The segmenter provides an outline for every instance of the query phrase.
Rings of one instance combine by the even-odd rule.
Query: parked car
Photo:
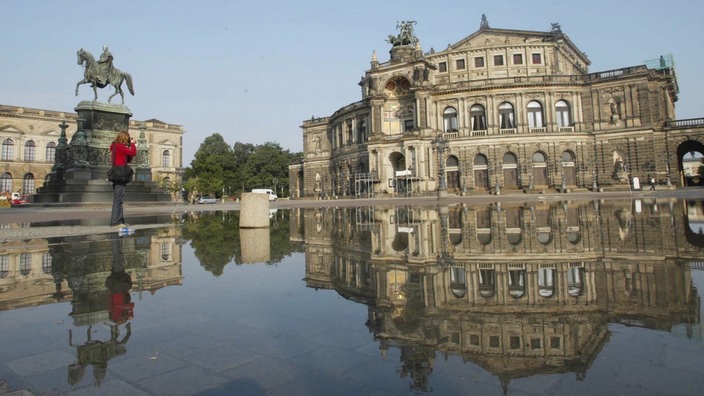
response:
[[[197,201],[198,204],[213,204],[217,203],[218,199],[213,197],[207,196],[201,196]]]
[[[27,197],[23,196],[19,193],[17,192],[13,192],[12,195],[11,200],[10,202],[12,207],[14,207],[24,205],[29,203]]]

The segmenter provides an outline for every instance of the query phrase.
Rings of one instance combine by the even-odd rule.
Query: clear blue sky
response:
[[[203,139],[217,132],[231,145],[237,142],[261,144],[271,140],[294,152],[302,151],[301,123],[312,116],[329,116],[338,108],[361,99],[360,81],[375,49],[381,62],[387,61],[390,46],[385,40],[389,34],[396,34],[396,21],[416,20],[415,32],[424,51],[441,50],[478,30],[481,15],[485,13],[492,28],[548,31],[554,21],[591,60],[590,72],[633,66],[668,53],[673,54],[681,92],[676,107],[678,119],[704,117],[704,84],[700,70],[704,64],[704,5],[703,1],[597,0],[468,1],[304,0],[192,1],[170,0],[74,1],[2,0],[3,30],[0,40],[0,104],[71,112],[80,100],[92,100],[92,90],[84,84],[76,98],[73,92],[84,71],[77,65],[76,51],[83,47],[97,58],[106,44],[115,57],[114,66],[133,75],[136,96],[127,95],[125,102],[136,120],[156,119],[184,126],[184,166],[188,166]],[[99,100],[106,101],[111,90],[99,90]]]

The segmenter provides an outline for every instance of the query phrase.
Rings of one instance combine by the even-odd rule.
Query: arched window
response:
[[[485,170],[488,164],[488,160],[486,156],[482,154],[477,154],[474,158],[473,165],[474,163],[475,168],[483,166]]]
[[[568,269],[568,294],[574,297],[580,296],[583,292],[584,286],[584,267],[573,267]]]
[[[546,157],[544,153],[540,152],[535,152],[532,157],[532,160],[533,164],[544,164],[546,161]]]
[[[503,164],[506,165],[516,165],[517,163],[517,159],[515,155],[511,153],[505,153],[503,157]]]
[[[0,279],[8,278],[9,274],[9,256],[7,255],[0,255]]]
[[[0,160],[6,161],[10,161],[14,160],[14,143],[12,139],[8,138],[3,141],[2,146],[2,151],[0,156]]]
[[[515,128],[515,118],[513,106],[509,102],[504,102],[499,105],[499,125],[501,129],[511,129]]]
[[[543,117],[543,111],[542,106],[539,102],[535,101],[530,101],[527,106],[528,124],[529,128],[541,128],[544,126]]]
[[[165,167],[170,167],[171,165],[171,154],[169,150],[164,150],[162,153],[162,166]]]
[[[24,161],[29,162],[35,161],[36,157],[36,145],[34,141],[30,140],[25,143],[24,150]]]
[[[161,246],[161,260],[164,261],[171,261],[171,245],[167,242],[162,242],[160,248]]]
[[[525,293],[525,269],[514,269],[509,271],[508,275],[509,287],[509,295],[514,298],[518,298],[522,297]]]
[[[35,192],[35,179],[33,174],[29,173],[28,173],[24,175],[23,180],[23,190],[22,190],[24,194],[34,194]]]
[[[53,260],[52,256],[48,253],[43,253],[42,258],[42,272],[47,275],[52,275]]]
[[[362,143],[366,141],[366,122],[364,119],[360,119],[357,123],[357,142]]]
[[[563,151],[561,155],[561,160],[563,163],[567,163],[574,162],[574,155],[569,151]]]
[[[45,160],[52,163],[55,161],[56,143],[54,142],[49,142],[46,147],[46,153]]]
[[[480,269],[479,274],[479,287],[480,295],[486,298],[492,297],[495,293],[496,274],[494,269]]]
[[[20,255],[20,259],[19,266],[20,274],[26,276],[30,274],[31,270],[31,253],[21,253]]]
[[[464,268],[458,267],[451,267],[451,274],[450,272],[451,280],[451,290],[453,295],[458,298],[463,298],[466,294],[467,289],[466,278],[466,273]]]
[[[8,172],[4,172],[0,178],[0,192],[9,192],[13,190],[12,181],[12,175]]]
[[[554,293],[555,287],[554,283],[555,279],[555,270],[552,268],[540,268],[538,271],[539,295],[543,297],[551,297]]]
[[[558,100],[555,105],[555,109],[556,119],[558,127],[567,127],[571,125],[570,107],[567,102],[563,100]]]
[[[444,127],[444,132],[455,132],[458,130],[457,111],[454,107],[447,107],[444,111],[443,115]]]
[[[485,108],[482,105],[476,104],[470,108],[471,130],[474,131],[483,131],[487,129]]]

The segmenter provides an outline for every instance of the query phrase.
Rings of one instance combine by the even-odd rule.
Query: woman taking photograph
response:
[[[120,131],[110,147],[111,155],[111,163],[113,167],[125,166],[129,164],[134,156],[136,156],[136,144],[135,140],[131,138],[128,132],[124,131]],[[116,228],[120,228],[127,227],[124,220],[123,209],[123,203],[125,195],[126,183],[122,183],[113,181],[113,191],[114,195],[110,223],[110,225]]]

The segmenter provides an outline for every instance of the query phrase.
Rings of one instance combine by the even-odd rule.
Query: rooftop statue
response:
[[[129,73],[123,72],[113,66],[113,56],[106,45],[104,46],[102,55],[97,62],[92,54],[81,48],[77,53],[77,63],[85,67],[84,76],[83,80],[79,81],[76,86],[75,94],[78,95],[79,85],[89,83],[93,89],[94,93],[94,101],[97,101],[97,88],[103,88],[111,84],[115,88],[115,92],[108,98],[108,104],[115,95],[120,94],[122,101],[124,105],[124,94],[121,87],[122,83],[126,80],[127,86],[130,93],[134,96],[134,91],[131,77]]]
[[[419,41],[417,37],[415,36],[413,27],[416,23],[416,21],[402,21],[397,23],[397,30],[399,30],[399,34],[395,36],[393,35],[389,35],[386,41],[394,46],[407,45],[416,45]]]

